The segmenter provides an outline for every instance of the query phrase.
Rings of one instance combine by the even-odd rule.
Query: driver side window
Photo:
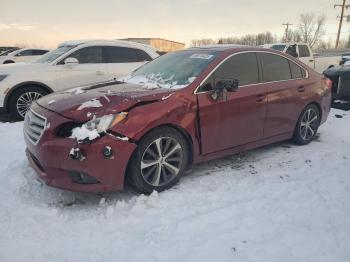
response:
[[[235,55],[225,61],[205,82],[200,88],[200,92],[203,92],[212,90],[217,82],[221,80],[233,79],[237,79],[239,83],[239,86],[243,86],[248,85],[255,84],[259,83],[259,70],[256,53],[252,52],[248,52]]]

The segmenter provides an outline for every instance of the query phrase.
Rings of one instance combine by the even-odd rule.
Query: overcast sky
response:
[[[325,14],[327,18],[326,23],[327,34],[324,39],[335,38],[337,30],[337,22],[336,18],[341,8],[334,9],[332,5],[338,1],[330,0],[295,0],[289,1],[273,0],[153,0],[23,0],[0,0],[0,45],[11,44],[22,44],[53,48],[60,42],[73,39],[107,38],[111,39],[129,37],[160,37],[190,44],[192,39],[201,38],[214,38],[232,36],[270,31],[274,34],[282,35],[284,28],[281,23],[289,22],[297,26],[300,13],[313,12],[317,15]],[[342,31],[346,32],[350,31],[350,23],[344,23]],[[344,37],[350,34],[344,33]]]

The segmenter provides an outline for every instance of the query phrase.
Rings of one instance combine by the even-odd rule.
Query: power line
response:
[[[336,42],[336,46],[334,47],[338,48],[339,44],[340,35],[341,31],[342,24],[344,16],[344,9],[347,9],[350,5],[346,5],[346,0],[343,0],[343,2],[340,6],[340,4],[336,4],[335,3],[334,8],[339,7],[343,8],[341,10],[341,12],[339,24],[337,36]]]
[[[285,30],[285,38],[287,41],[288,37],[289,26],[290,26],[294,25],[288,22],[284,24],[281,24],[286,27]]]

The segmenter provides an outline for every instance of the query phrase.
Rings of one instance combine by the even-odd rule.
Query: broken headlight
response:
[[[122,112],[116,115],[107,115],[97,118],[95,118],[85,123],[84,126],[85,126],[87,130],[92,131],[96,130],[99,134],[102,133],[106,132],[109,128],[117,124],[126,118],[126,117],[128,113],[126,112]]]

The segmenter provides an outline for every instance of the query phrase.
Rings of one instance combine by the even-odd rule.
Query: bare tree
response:
[[[311,48],[312,47],[318,42],[319,42],[325,32],[324,30],[325,22],[326,18],[325,15],[321,15],[317,17],[312,13],[305,13],[300,15],[300,23],[298,27],[298,31],[300,35],[302,41],[309,44]]]
[[[216,41],[214,39],[206,38],[204,39],[195,39],[191,41],[191,46],[193,46],[196,47],[194,46],[208,45],[216,44]]]

